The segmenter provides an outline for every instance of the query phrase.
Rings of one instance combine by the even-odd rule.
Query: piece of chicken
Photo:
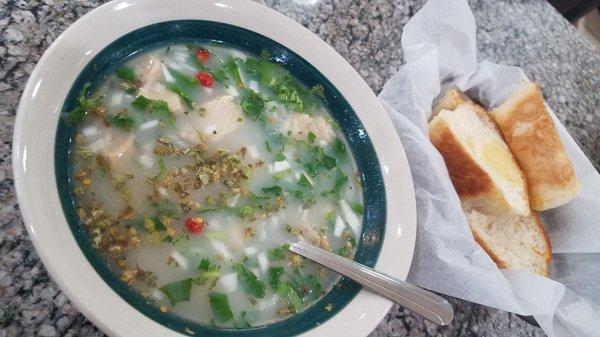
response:
[[[163,72],[163,65],[159,59],[151,55],[149,55],[138,67],[138,72],[140,73],[143,84],[139,91],[139,95],[144,96],[149,99],[165,101],[173,113],[177,114],[183,112],[185,108],[179,96],[175,93],[168,90],[164,84],[160,82],[164,77]]]

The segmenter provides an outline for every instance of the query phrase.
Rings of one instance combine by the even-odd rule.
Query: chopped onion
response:
[[[265,253],[264,252],[260,252],[257,256],[257,257],[261,271],[264,273],[267,271],[268,265],[269,264],[268,259]]]
[[[145,153],[139,157],[139,161],[142,166],[146,169],[148,169],[152,167],[154,165],[154,161],[151,156]]]
[[[290,163],[286,160],[282,160],[284,161],[279,161],[274,163],[273,166],[273,173],[278,173],[286,170],[290,168],[291,168]]]
[[[259,158],[259,154],[256,146],[254,145],[248,145],[247,147],[246,145],[247,152],[250,158],[254,160],[258,159]]]
[[[98,128],[93,126],[90,126],[85,128],[81,131],[84,136],[88,137],[96,135],[99,133],[99,129]]]
[[[235,273],[229,273],[220,277],[218,281],[218,284],[224,292],[231,293],[237,290],[237,274]]]
[[[225,245],[225,244],[219,241],[215,240],[210,240],[211,243],[213,247],[218,253],[222,254],[225,259],[229,259],[232,258],[232,255],[228,248]]]
[[[255,246],[250,246],[243,249],[244,253],[249,256],[256,254],[258,251]]]
[[[341,237],[343,231],[345,227],[345,224],[341,217],[338,215],[335,220],[334,235],[337,237]]]
[[[112,95],[110,100],[109,105],[113,107],[117,106],[121,104],[123,100],[123,94],[122,92],[118,92]]]
[[[162,72],[165,79],[165,81],[173,83],[175,80],[165,65],[163,63],[162,68]]]
[[[176,261],[179,267],[187,271],[189,266],[188,267],[188,262],[186,258],[181,253],[176,250],[173,250],[170,256]]]
[[[341,200],[339,204],[342,212],[342,215],[344,219],[349,226],[353,231],[357,239],[360,235],[360,230],[361,224],[360,220],[345,200]]]
[[[151,129],[155,127],[159,124],[159,121],[157,120],[151,120],[149,121],[144,123],[139,126],[140,131],[141,130],[144,130]]]

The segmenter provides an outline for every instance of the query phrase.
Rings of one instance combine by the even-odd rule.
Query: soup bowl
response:
[[[74,130],[61,116],[75,106],[77,94],[83,83],[98,81],[108,70],[143,51],[160,45],[191,40],[209,40],[230,45],[253,54],[267,50],[272,58],[307,86],[323,85],[327,107],[345,135],[356,162],[363,185],[364,212],[362,233],[355,260],[405,280],[410,267],[416,235],[415,204],[411,175],[401,142],[383,108],[370,88],[351,66],[327,44],[299,24],[272,10],[250,1],[206,1],[182,0],[175,4],[157,0],[110,2],[88,13],[66,30],[45,52],[30,77],[20,103],[15,126],[13,148],[13,166],[19,205],[29,233],[35,247],[52,277],[82,313],[108,334],[118,336],[150,336],[207,335],[231,336],[262,335],[279,336],[292,335],[323,336],[329,334],[342,334],[346,336],[363,336],[372,331],[390,309],[391,302],[361,289],[356,283],[342,278],[337,286],[311,307],[280,322],[246,329],[219,328],[198,324],[171,314],[162,313],[118,278],[103,258],[96,254],[75,211],[72,189],[70,159]]]

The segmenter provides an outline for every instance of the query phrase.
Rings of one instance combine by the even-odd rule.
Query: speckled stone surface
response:
[[[28,1],[0,0],[0,337],[25,336],[99,336],[104,335],[81,315],[49,278],[28,237],[19,213],[14,191],[11,168],[11,140],[17,104],[27,79],[40,56],[56,37],[75,20],[103,2],[90,0],[62,1],[58,0]],[[522,1],[487,0],[471,3],[478,23],[479,59],[521,66],[532,79],[542,84],[548,102],[598,169],[600,162],[600,53],[582,39],[570,25],[543,0]],[[336,0],[319,1],[311,5],[287,1],[267,1],[267,5],[280,11],[302,24],[328,42],[358,70],[375,92],[379,92],[385,82],[402,64],[400,41],[403,26],[425,1],[382,0],[364,1]],[[514,315],[458,300],[452,300],[457,316],[450,326],[441,328],[429,323],[395,306],[371,336],[543,336],[543,332],[526,324]]]

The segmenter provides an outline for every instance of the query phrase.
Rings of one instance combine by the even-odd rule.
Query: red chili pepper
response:
[[[213,77],[210,73],[199,71],[196,75],[196,79],[199,81],[202,86],[207,87],[212,87],[214,83],[215,82]]]
[[[207,50],[203,48],[200,48],[196,54],[197,57],[200,62],[205,63],[210,59],[211,55],[210,51]]]
[[[189,232],[194,234],[202,232],[206,223],[204,219],[200,218],[188,218],[186,221],[186,227]]]

